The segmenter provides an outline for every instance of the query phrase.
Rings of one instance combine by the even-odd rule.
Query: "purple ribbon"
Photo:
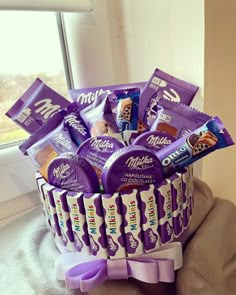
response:
[[[162,258],[155,259],[147,258],[140,258],[132,258],[112,260],[108,259],[99,259],[93,260],[79,264],[71,268],[65,272],[65,280],[67,288],[74,289],[78,288],[83,292],[87,292],[92,289],[101,284],[107,280],[122,279],[127,279],[131,277],[144,282],[149,283],[168,282],[170,283],[175,281],[174,259]]]

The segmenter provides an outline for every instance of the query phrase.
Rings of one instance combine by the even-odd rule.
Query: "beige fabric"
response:
[[[178,273],[177,284],[178,295],[185,295],[189,294],[194,295],[231,295],[236,294],[236,208],[233,203],[222,199],[216,199],[214,206],[207,217],[198,229],[193,238],[189,243],[184,253],[184,265]]]

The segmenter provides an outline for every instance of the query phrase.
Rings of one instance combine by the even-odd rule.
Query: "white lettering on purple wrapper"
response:
[[[52,100],[48,98],[46,98],[41,100],[40,100],[35,103],[34,106],[38,106],[41,105],[37,110],[36,108],[35,113],[39,113],[45,118],[43,119],[47,119],[60,109],[60,105],[54,105],[52,104]]]
[[[147,143],[154,146],[159,145],[168,145],[172,143],[170,139],[169,141],[167,137],[162,137],[151,135],[147,138]]]
[[[147,156],[139,157],[138,156],[136,157],[130,156],[132,157],[129,157],[125,164],[127,165],[127,167],[131,168],[135,168],[139,169],[148,168],[147,166],[148,166],[152,167],[149,165],[153,163],[153,159],[152,158]]]
[[[53,169],[53,174],[56,178],[61,179],[62,179],[69,176],[70,172],[69,173],[70,166],[71,165],[62,163],[61,165],[56,168]]]

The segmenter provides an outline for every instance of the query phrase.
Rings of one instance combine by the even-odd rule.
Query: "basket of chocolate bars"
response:
[[[38,78],[11,108],[6,115],[30,134],[29,138],[20,145],[21,152],[31,158],[37,169],[36,181],[46,223],[57,248],[61,253],[56,263],[56,271],[57,279],[65,281],[67,287],[85,292],[110,279],[126,279],[130,277],[149,283],[174,282],[176,270],[182,266],[182,247],[178,239],[189,226],[194,206],[193,163],[214,151],[234,144],[228,132],[219,118],[209,116],[189,106],[198,91],[198,87],[169,75],[156,68],[148,82],[68,90],[72,101],[67,100]]]

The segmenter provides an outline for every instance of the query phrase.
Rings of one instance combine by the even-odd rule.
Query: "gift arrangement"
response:
[[[65,281],[68,288],[79,289],[86,292],[108,279],[125,279],[132,277],[148,283],[173,282],[175,271],[182,266],[182,258],[181,243],[177,240],[187,228],[191,219],[194,204],[193,163],[214,151],[234,144],[228,132],[219,118],[209,116],[189,106],[198,91],[198,87],[174,77],[156,68],[148,82],[69,90],[72,102],[67,100],[38,78],[5,114],[30,134],[29,138],[20,145],[21,152],[30,157],[37,169],[36,181],[41,202],[47,225],[62,256],[56,263],[57,278]]]

